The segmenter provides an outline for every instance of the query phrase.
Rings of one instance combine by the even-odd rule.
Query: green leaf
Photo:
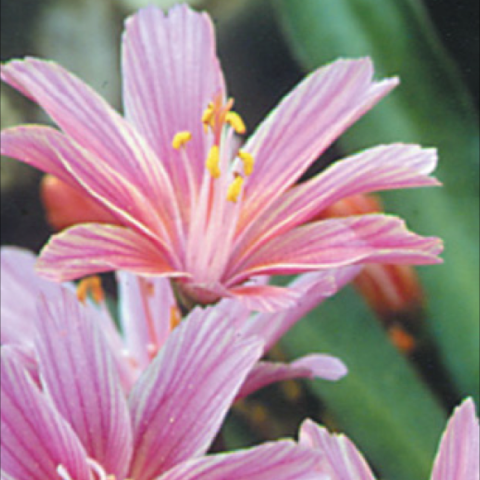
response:
[[[437,176],[445,185],[441,188],[394,192],[385,195],[387,209],[406,218],[411,228],[423,234],[439,236],[445,240],[444,265],[422,268],[421,273],[427,292],[429,307],[429,325],[441,349],[444,361],[462,395],[474,395],[478,401],[479,383],[479,251],[479,224],[478,177],[479,163],[478,122],[475,110],[455,66],[441,45],[421,3],[413,0],[301,0],[279,0],[274,2],[294,52],[308,70],[339,57],[369,56],[373,59],[378,77],[399,75],[402,83],[394,92],[340,139],[340,146],[348,153],[380,143],[403,141],[438,147],[440,159]]]
[[[434,456],[441,433],[445,425],[445,414],[433,396],[411,366],[391,344],[379,324],[373,319],[360,299],[352,290],[347,288],[309,314],[292,329],[281,342],[293,358],[314,351],[336,355],[344,361],[349,369],[348,375],[338,382],[314,381],[307,383],[324,401],[335,423],[354,441],[383,476],[392,480],[424,480],[429,477]]]

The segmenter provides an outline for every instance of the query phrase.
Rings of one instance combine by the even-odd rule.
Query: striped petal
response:
[[[25,163],[46,173],[50,173],[73,187],[77,187],[76,182],[65,169],[54,146],[68,142],[64,134],[53,128],[39,125],[23,125],[6,129],[1,132],[1,137],[0,150],[1,154],[16,159]]]
[[[48,282],[33,273],[36,257],[32,252],[14,247],[1,247],[1,345],[12,344],[30,345],[33,341],[34,325],[33,319],[36,309],[37,300],[40,293],[54,299],[62,288],[58,285]]]
[[[91,480],[85,450],[69,424],[58,412],[50,399],[41,392],[30,376],[23,368],[22,364],[8,346],[1,348],[1,457],[2,477],[18,480],[42,480],[59,478],[56,467],[63,466],[73,478],[80,480]]]
[[[311,220],[324,209],[338,200],[356,194],[382,190],[440,185],[431,175],[437,164],[437,155],[435,149],[423,149],[416,145],[394,144],[393,145],[379,146],[365,151],[337,162],[315,177],[288,190],[250,227],[248,234],[237,240],[244,245],[253,245],[257,248],[273,237]],[[248,251],[243,246],[243,255],[248,255]],[[238,249],[242,252],[242,245],[238,245]]]
[[[215,41],[212,22],[208,16],[191,10],[184,4],[171,9],[166,16],[161,9],[152,6],[143,9],[127,20],[123,41],[123,53],[124,105],[127,119],[132,122],[150,143],[168,171],[173,183],[174,190],[182,193],[180,201],[187,207],[190,196],[199,185],[205,169],[204,164],[208,147],[201,120],[203,112],[216,94],[225,90],[224,81],[215,51]],[[172,148],[172,141],[176,133],[189,130],[193,137],[186,147],[188,158],[187,163],[180,152]]]
[[[158,480],[287,480],[329,480],[327,476],[322,475],[319,469],[320,460],[321,456],[312,450],[302,448],[289,440],[266,444],[253,448],[228,454],[213,455],[189,461],[179,465],[160,477]]]
[[[231,279],[231,283],[240,282],[253,275],[293,274],[311,270],[340,267],[360,263],[388,263],[431,264],[440,262],[438,255],[442,249],[441,241],[434,237],[423,237],[408,231],[403,221],[395,217],[371,214],[316,222],[299,227],[284,235],[273,239],[249,257],[245,264],[237,267],[238,274]]]
[[[136,184],[118,172],[94,154],[72,142],[66,135],[52,128],[37,126],[26,126],[15,128],[5,132],[2,141],[7,142],[3,150],[10,155],[56,176],[83,196],[87,195],[102,207],[107,209],[117,222],[130,226],[140,233],[158,242],[160,247],[173,259],[177,258],[171,247],[175,233],[171,226],[161,219],[173,218],[174,212],[167,208],[161,208],[165,203],[154,204]]]
[[[149,480],[188,459],[204,454],[207,450],[247,374],[261,355],[263,350],[261,342],[252,338],[246,339],[230,328],[228,322],[209,315],[210,310],[198,310],[192,312],[189,318],[173,331],[162,350],[134,387],[130,396],[131,413],[134,431],[134,446],[135,456],[129,476],[138,480]]]
[[[183,273],[175,271],[162,255],[157,246],[143,236],[127,228],[100,224],[86,224],[72,227],[52,237],[42,251],[37,266],[37,271],[45,278],[56,281],[72,280],[87,275],[114,270],[124,270],[145,275],[174,276],[189,276]]]
[[[242,398],[268,385],[281,381],[299,378],[307,378],[311,379],[316,378],[334,381],[338,380],[347,374],[347,367],[337,358],[329,355],[313,354],[301,358],[289,364],[268,362],[261,362],[257,363],[250,373],[242,386],[237,398]]]
[[[117,273],[117,282],[119,294],[119,313],[121,328],[129,354],[132,355],[138,368],[142,370],[148,366],[151,360],[152,347],[156,350],[161,348],[170,334],[172,326],[172,313],[176,312],[176,303],[170,283],[167,278],[144,278],[122,271]]]
[[[102,160],[93,168],[91,175],[102,165],[116,172],[128,183],[134,186],[156,205],[169,205],[172,210],[171,222],[179,216],[177,201],[168,175],[161,163],[142,136],[98,95],[78,78],[55,63],[32,58],[28,58],[22,61],[13,61],[1,66],[1,78],[15,88],[39,104],[52,118],[75,144],[89,152],[93,156]]]
[[[375,480],[373,474],[365,460],[355,446],[348,438],[343,435],[330,434],[325,428],[319,426],[310,420],[306,420],[301,426],[299,443],[304,446],[308,446],[323,453],[324,459],[322,465],[328,474],[331,480]]]
[[[308,273],[300,276],[288,285],[289,289],[299,293],[300,297],[294,306],[280,311],[260,313],[242,321],[240,325],[245,335],[254,335],[262,338],[265,342],[265,350],[268,351],[292,326],[326,298],[332,295],[352,279],[358,273],[359,267],[347,267],[347,268]]]
[[[479,422],[475,410],[475,405],[472,399],[468,398],[457,408],[449,421],[446,429],[443,435],[434,465],[431,480],[479,480],[480,473],[479,454],[480,443],[479,440]]]
[[[268,285],[243,285],[228,289],[228,296],[236,299],[246,308],[253,311],[268,312],[276,312],[294,306],[300,300],[301,292],[293,288],[287,288]]]
[[[266,119],[245,145],[244,150],[253,155],[256,160],[255,168],[245,188],[245,212],[239,231],[265,210],[284,192],[299,179],[308,167],[336,138],[398,84],[397,79],[389,79],[379,82],[372,81],[373,69],[370,59],[348,60],[341,59],[312,73],[293,90]]]
[[[126,475],[132,451],[132,445],[130,421],[126,402],[114,361],[105,338],[99,326],[101,321],[92,309],[86,309],[71,292],[64,291],[58,301],[40,302],[36,324],[38,335],[36,345],[39,358],[42,383],[58,410],[74,429],[89,456],[98,462],[108,472],[122,478]]]

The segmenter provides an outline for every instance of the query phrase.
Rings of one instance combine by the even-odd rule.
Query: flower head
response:
[[[138,379],[151,364],[180,323],[181,317],[170,283],[164,278],[147,279],[125,272],[117,272],[120,334],[107,307],[98,277],[89,277],[81,281],[77,287],[70,283],[59,285],[40,278],[34,271],[35,255],[22,249],[7,247],[1,247],[1,317],[1,344],[15,348],[21,354],[33,375],[38,377],[38,369],[34,349],[36,327],[35,321],[38,297],[42,296],[52,302],[63,296],[65,289],[75,293],[87,315],[95,319],[109,345],[125,394],[129,393]],[[358,272],[358,268],[351,267],[337,271],[336,283],[331,283],[331,276],[322,272],[302,275],[290,285],[299,292],[300,300],[296,306],[282,312],[253,314],[240,303],[233,300],[224,300],[202,314],[213,322],[226,323],[244,337],[254,337],[262,340],[262,356],[276,343],[278,339],[306,313],[348,281]],[[340,379],[347,373],[346,367],[338,358],[325,354],[310,354],[289,364],[265,361],[257,362],[248,374],[236,397],[243,397],[271,383],[294,378],[318,378],[333,381]],[[196,309],[187,317],[200,315]]]
[[[296,184],[309,165],[345,130],[398,84],[396,78],[374,81],[370,59],[339,60],[310,74],[279,104],[240,149],[237,136],[245,134],[246,126],[226,93],[224,80],[215,52],[213,29],[209,17],[181,5],[174,8],[166,15],[156,7],[145,8],[127,20],[123,41],[124,118],[119,115],[85,84],[55,63],[31,58],[2,65],[2,79],[42,106],[62,130],[34,125],[11,128],[2,133],[1,152],[46,171],[93,200],[104,213],[95,212],[93,220],[105,221],[74,226],[53,237],[42,253],[38,267],[44,277],[62,281],[109,270],[125,270],[146,276],[165,276],[175,280],[180,296],[190,303],[213,303],[224,297],[236,297],[251,309],[276,310],[290,305],[299,298],[291,290],[250,282],[259,275],[292,274],[368,262],[434,264],[441,249],[439,239],[418,236],[407,231],[399,219],[383,215],[363,215],[346,218],[312,221],[324,208],[342,197],[375,190],[435,185],[436,181],[429,176],[436,164],[436,152],[413,145],[397,144],[377,147],[343,160],[307,182]]]
[[[251,479],[310,480],[320,467],[320,454],[290,441],[280,441],[229,454],[204,456],[244,379],[262,353],[262,341],[239,334],[226,323],[206,316],[206,311],[198,309],[169,336],[159,353],[138,379],[127,397],[122,386],[111,347],[101,328],[101,319],[95,317],[65,288],[56,299],[44,297],[40,302],[35,319],[34,350],[39,372],[32,372],[30,363],[18,347],[11,345],[2,346],[1,357],[2,382],[1,441],[2,478],[41,480],[91,480],[95,479],[136,480],[206,480]]]

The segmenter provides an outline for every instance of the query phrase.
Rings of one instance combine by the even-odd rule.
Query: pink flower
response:
[[[442,437],[434,463],[431,480],[479,480],[480,476],[479,459],[479,423],[476,415],[474,401],[468,397],[454,412],[447,425]],[[348,438],[343,435],[330,434],[326,429],[317,425],[312,420],[306,420],[301,428],[299,443],[324,453],[322,467],[331,480],[375,480],[373,473],[363,457],[356,447]]]
[[[310,74],[271,113],[240,150],[236,136],[246,133],[242,119],[232,109],[233,101],[227,99],[223,76],[217,59],[212,24],[207,15],[194,12],[185,6],[174,7],[166,17],[159,8],[149,7],[128,19],[123,39],[124,118],[87,86],[55,63],[31,58],[2,65],[2,79],[43,107],[62,130],[28,124],[3,131],[0,152],[23,161],[53,175],[97,202],[115,223],[107,224],[92,223],[75,226],[53,237],[43,251],[37,268],[46,278],[62,281],[109,270],[125,270],[146,276],[164,276],[174,279],[182,296],[192,303],[212,303],[223,297],[236,297],[251,309],[275,310],[289,306],[299,297],[289,289],[248,282],[259,275],[294,274],[369,262],[423,264],[439,262],[440,240],[411,234],[400,219],[378,214],[312,221],[324,208],[343,197],[376,190],[434,185],[438,184],[430,175],[436,164],[436,151],[406,144],[380,145],[339,162],[305,183],[296,183],[308,167],[337,137],[399,83],[396,78],[374,82],[370,59],[339,60]]]
[[[35,319],[34,347],[39,371],[36,376],[19,348],[13,345],[2,346],[1,357],[1,429],[1,452],[2,478],[20,480],[92,480],[96,479],[175,480],[271,480],[300,480],[323,479],[319,472],[321,456],[318,452],[288,440],[271,443],[240,451],[215,455],[205,455],[244,379],[262,353],[262,341],[243,335],[199,309],[173,331],[156,357],[140,376],[127,397],[122,388],[111,349],[99,324],[67,289],[63,289],[56,300],[44,298],[40,303]]]
[[[177,305],[169,281],[164,278],[147,279],[125,272],[118,272],[118,316],[122,334],[119,333],[98,287],[94,286],[95,301],[83,300],[85,313],[99,325],[109,345],[125,394],[129,393],[135,383],[161,350],[180,321]],[[65,290],[76,291],[73,284],[60,285],[40,278],[34,273],[35,255],[25,250],[11,247],[1,247],[1,343],[15,348],[25,360],[34,376],[39,376],[34,345],[36,328],[35,320],[38,297],[42,296],[52,302],[63,295]],[[332,295],[340,285],[347,283],[357,271],[357,266],[337,270],[337,282],[332,285],[330,275],[320,272],[301,275],[291,286],[301,294],[298,304],[294,307],[278,313],[253,314],[236,300],[224,300],[204,313],[212,322],[225,323],[246,337],[254,337],[262,340],[262,355],[268,351],[287,330],[328,295]],[[338,358],[325,354],[310,354],[289,364],[264,361],[257,362],[247,375],[236,397],[243,397],[271,383],[293,378],[318,378],[333,381],[340,379],[347,373],[346,367]],[[89,284],[82,283],[77,290],[77,296],[85,296],[82,287]],[[190,315],[199,315],[196,308]]]

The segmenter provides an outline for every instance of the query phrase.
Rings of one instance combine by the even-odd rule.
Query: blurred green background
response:
[[[231,446],[239,446],[283,435],[293,435],[305,414],[347,433],[356,441],[382,477],[395,480],[427,479],[436,447],[447,414],[467,394],[479,398],[478,232],[478,114],[479,48],[478,1],[414,0],[214,0],[190,2],[211,12],[217,26],[218,49],[231,94],[250,131],[287,91],[307,72],[338,57],[372,56],[378,77],[399,75],[402,85],[340,139],[317,164],[318,170],[341,155],[380,143],[403,141],[438,147],[440,162],[437,174],[444,188],[394,192],[383,196],[387,210],[405,217],[410,227],[423,234],[441,236],[445,241],[444,265],[419,269],[429,305],[419,316],[416,331],[420,346],[416,355],[407,357],[392,346],[387,334],[360,297],[349,288],[312,312],[283,339],[280,354],[289,358],[317,350],[339,355],[351,369],[348,377],[337,384],[315,381],[271,387],[241,404],[231,415],[224,435]],[[123,18],[144,4],[152,3],[167,7],[174,2],[127,0],[2,0],[1,5],[1,60],[28,55],[55,59],[90,83],[115,106],[120,108],[119,41]],[[2,162],[1,244],[15,244],[38,250],[50,235],[38,198],[38,173],[7,159]],[[36,107],[2,86],[2,128],[22,122],[48,121]]]

